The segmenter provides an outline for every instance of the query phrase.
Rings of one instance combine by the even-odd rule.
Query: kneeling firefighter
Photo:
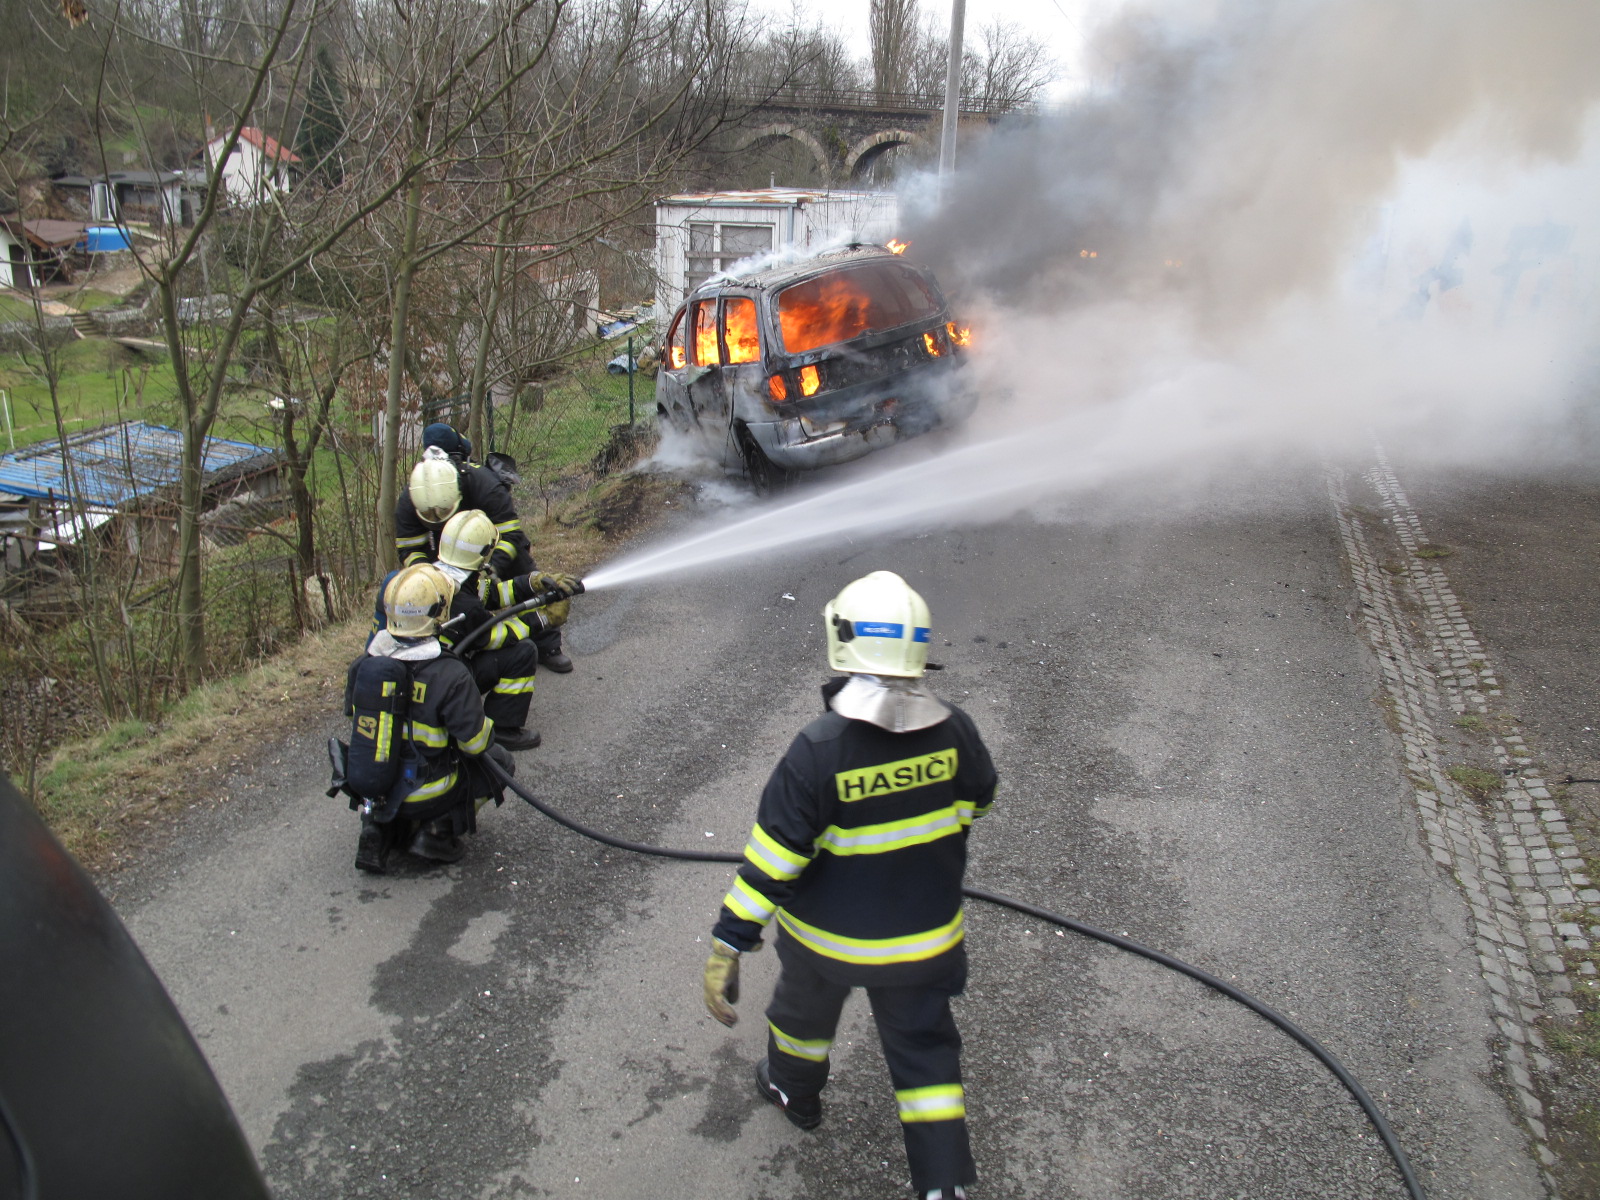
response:
[[[385,627],[372,637],[364,654],[349,666],[344,712],[353,719],[348,755],[335,754],[335,778],[328,794],[345,791],[363,815],[355,866],[367,872],[383,873],[392,850],[399,846],[422,858],[453,863],[465,853],[461,835],[476,830],[476,811],[491,797],[499,804],[504,797],[479,759],[488,754],[510,774],[515,770],[513,757],[494,743],[494,730],[469,667],[442,647],[437,634],[455,592],[451,581],[432,564],[417,564],[397,572],[383,589]]]
[[[831,1046],[844,1001],[855,986],[866,987],[895,1090],[913,1185],[924,1200],[961,1198],[976,1172],[969,1148],[959,1056],[961,1042],[949,1006],[967,979],[961,898],[969,827],[991,804],[998,779],[989,754],[968,714],[934,697],[923,685],[930,621],[927,605],[898,575],[882,570],[848,584],[824,610],[830,667],[847,674],[822,688],[826,713],[802,729],[767,782],[741,866],[720,910],[704,975],[704,1002],[715,1020],[734,1025],[740,955],[760,948],[764,928],[776,917],[780,976],[769,1008],[767,1057],[756,1068],[757,1091],[803,1130],[820,1125]]]
[[[441,530],[436,566],[456,587],[448,621],[440,631],[441,645],[451,650],[462,637],[491,620],[496,612],[551,592],[562,593],[562,599],[526,610],[495,625],[484,641],[464,655],[484,700],[485,713],[495,726],[497,744],[515,752],[539,746],[540,734],[526,726],[540,654],[536,638],[563,625],[569,615],[570,597],[580,589],[573,576],[536,571],[504,580],[495,578],[483,569],[500,536],[494,522],[482,510],[469,510],[452,515]]]

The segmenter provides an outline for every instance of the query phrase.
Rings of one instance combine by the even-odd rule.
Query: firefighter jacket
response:
[[[483,702],[469,667],[453,655],[439,652],[437,639],[399,640],[384,631],[371,638],[366,653],[399,658],[410,663],[413,688],[405,731],[418,760],[416,780],[405,795],[403,812],[429,816],[434,803],[456,790],[462,768],[462,756],[479,756],[487,750],[493,737],[493,723],[485,716]]]
[[[533,570],[529,543],[524,533],[509,489],[499,475],[487,467],[471,463],[456,463],[462,500],[457,511],[480,509],[494,522],[500,538],[490,555],[489,564],[497,575],[508,577],[519,570]],[[395,543],[401,567],[417,562],[431,562],[436,558],[439,529],[424,522],[418,513],[408,491],[402,490],[395,513]]]
[[[768,780],[738,874],[723,904],[713,936],[742,951],[756,947],[767,924],[775,918],[793,945],[821,958],[835,977],[861,983],[913,983],[938,957],[959,947],[963,939],[962,888],[969,826],[991,806],[997,778],[990,756],[968,714],[952,705],[947,719],[922,729],[897,734],[829,711],[800,732]],[[845,681],[837,680],[823,691],[829,697]]]

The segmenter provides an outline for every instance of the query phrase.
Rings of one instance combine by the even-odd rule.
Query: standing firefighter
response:
[[[961,894],[969,826],[992,802],[997,777],[988,752],[968,714],[937,699],[923,685],[930,616],[923,599],[896,574],[879,570],[848,585],[824,610],[830,667],[848,673],[822,689],[828,711],[798,734],[764,789],[744,860],[722,906],[704,979],[705,1004],[713,1017],[731,1027],[736,1021],[739,956],[761,946],[762,930],[776,916],[780,976],[768,1010],[768,1050],[755,1072],[759,1092],[803,1130],[822,1122],[821,1092],[828,1079],[830,1049],[844,1001],[854,986],[866,987],[896,1094],[914,1189],[926,1200],[952,1200],[974,1179],[959,1062],[960,1041],[949,1002],[964,989],[966,972]]]
[[[367,872],[384,873],[391,850],[400,846],[420,857],[448,863],[465,853],[460,834],[476,830],[476,809],[500,791],[478,760],[488,753],[508,771],[515,771],[511,755],[493,743],[494,731],[469,667],[439,645],[439,623],[449,611],[455,588],[434,565],[420,564],[402,569],[387,582],[382,599],[387,622],[348,670],[345,712],[354,719],[344,777],[335,781],[363,812],[355,866]]]

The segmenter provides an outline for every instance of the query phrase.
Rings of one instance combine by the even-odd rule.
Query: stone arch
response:
[[[788,138],[798,142],[806,147],[814,158],[823,181],[832,180],[833,168],[826,151],[816,136],[801,127],[791,124],[772,124],[755,129],[741,137],[734,146],[735,151],[742,151],[762,143]]]
[[[857,142],[848,152],[845,162],[845,177],[854,180],[864,173],[879,156],[896,146],[924,144],[926,140],[922,134],[908,130],[892,129],[869,135]]]

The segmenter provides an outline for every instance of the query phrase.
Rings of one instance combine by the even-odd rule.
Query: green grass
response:
[[[99,339],[82,339],[67,343],[56,351],[58,389],[63,421],[68,434],[122,419],[140,419],[168,425],[176,418],[172,365],[164,360],[146,359],[111,342]],[[38,355],[0,354],[0,388],[9,394],[13,438],[18,447],[54,438],[57,434],[49,390]]]
[[[1487,800],[1499,795],[1502,785],[1501,776],[1496,772],[1476,767],[1457,765],[1447,768],[1447,775],[1459,786],[1478,799]]]
[[[33,304],[28,300],[9,293],[0,293],[0,322],[32,321],[34,314]]]

